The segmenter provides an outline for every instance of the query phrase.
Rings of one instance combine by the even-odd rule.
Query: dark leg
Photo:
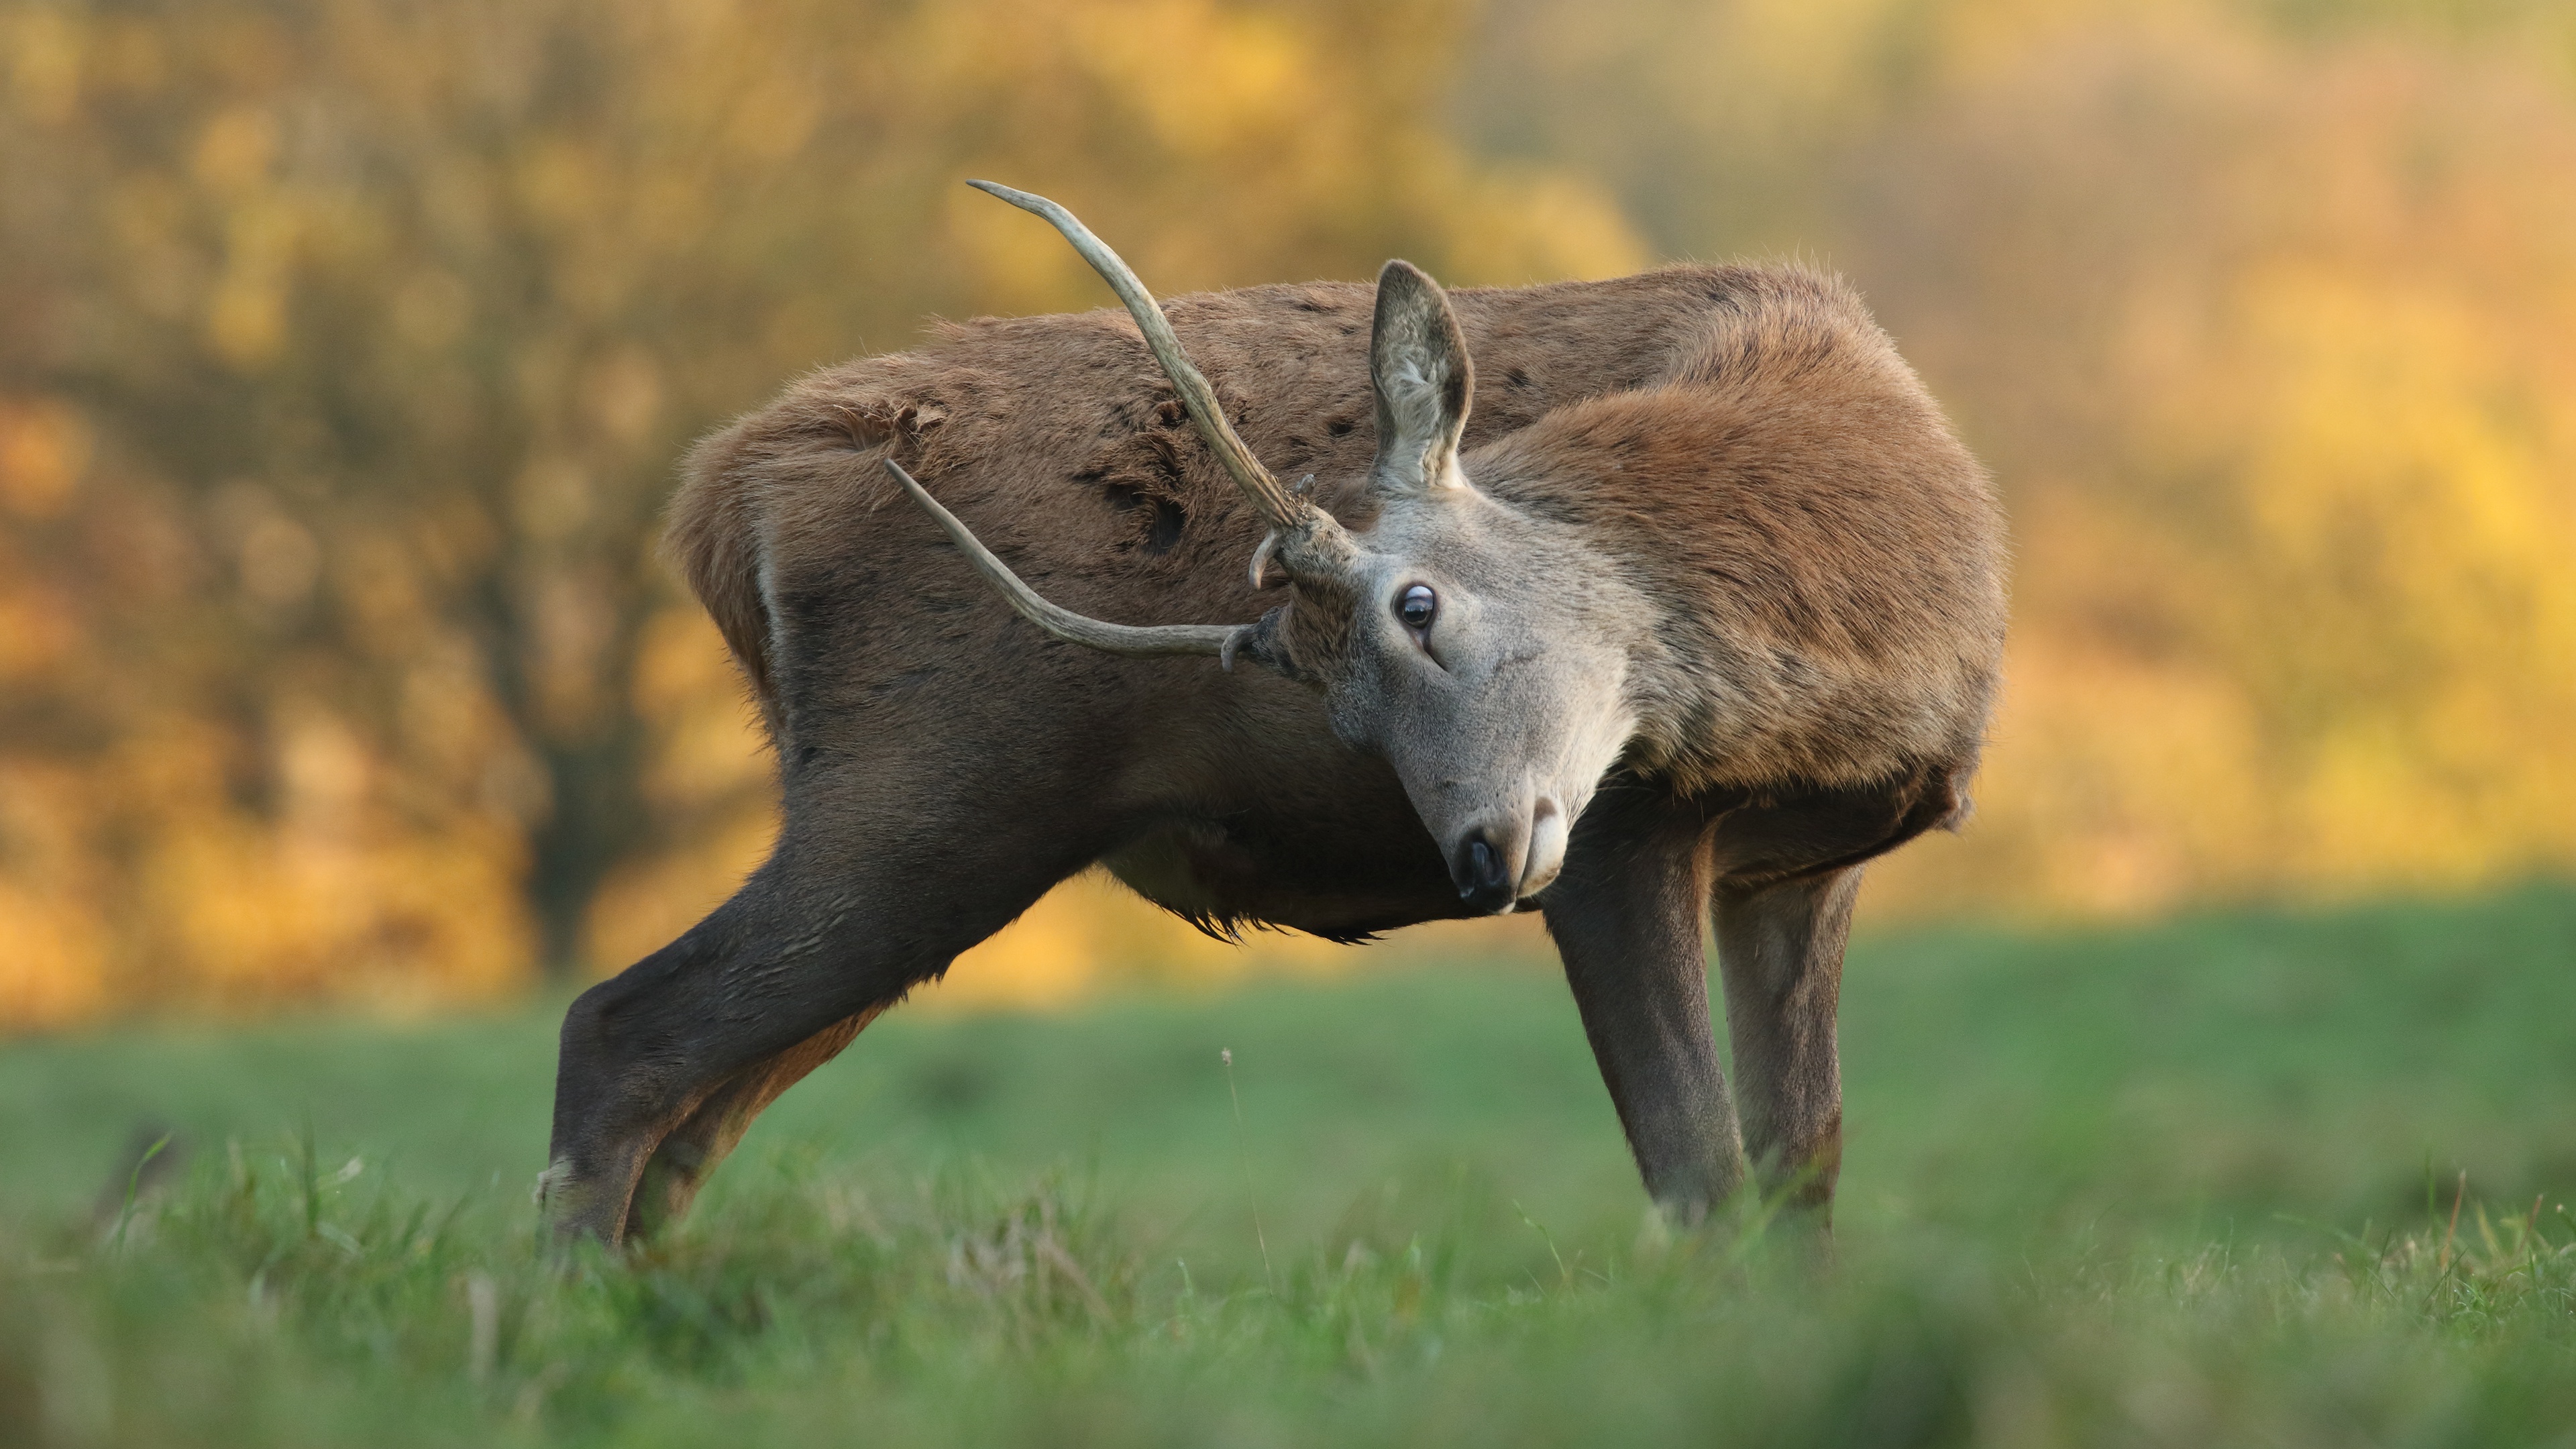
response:
[[[624,1233],[628,1239],[648,1238],[685,1214],[705,1180],[739,1142],[756,1116],[790,1087],[843,1050],[884,1008],[880,1006],[855,1015],[740,1073],[708,1096],[662,1141],[645,1164],[627,1214]]]
[[[1586,1030],[1649,1194],[1673,1219],[1692,1224],[1739,1188],[1744,1175],[1740,1135],[1715,1048],[1708,999],[1701,913],[1709,892],[1702,820],[1695,810],[1640,792],[1615,796],[1605,790],[1578,823],[1564,872],[1541,898]]]
[[[1764,1189],[1793,1188],[1793,1203],[1829,1220],[1841,1151],[1841,1100],[1835,1028],[1844,947],[1862,870],[1858,866],[1754,887],[1721,883],[1714,893],[1714,911],[1735,1071],[1744,1102],[1746,1148]]]
[[[1048,850],[1006,828],[964,842],[872,839],[845,827],[820,832],[824,847],[805,844],[792,821],[777,851],[736,896],[674,943],[577,999],[564,1021],[551,1154],[542,1190],[559,1232],[618,1244],[630,1228],[650,1230],[684,1208],[705,1175],[768,1101],[847,1044],[866,1021],[1018,914],[1083,861],[1080,851]]]

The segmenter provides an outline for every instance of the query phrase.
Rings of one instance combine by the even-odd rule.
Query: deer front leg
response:
[[[1854,867],[1752,887],[1722,882],[1714,893],[1714,913],[1734,1063],[1745,1106],[1745,1146],[1765,1191],[1789,1190],[1793,1205],[1814,1211],[1819,1224],[1828,1223],[1841,1155],[1841,1094],[1835,1032],[1843,954],[1862,869]]]
[[[1673,1220],[1693,1225],[1740,1188],[1745,1168],[1738,1126],[1716,1051],[1708,1000],[1701,913],[1708,893],[1701,818],[1694,810],[1645,795],[1615,797],[1607,789],[1580,820],[1561,876],[1542,898],[1548,927],[1558,946],[1591,1045],[1650,1196]]]

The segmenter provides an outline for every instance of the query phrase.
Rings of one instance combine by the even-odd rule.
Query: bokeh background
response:
[[[1867,918],[2147,916],[2191,902],[2457,891],[2576,871],[2576,9],[2558,0],[1129,0],[99,0],[0,4],[0,1031],[142,1011],[243,1012],[308,1001],[437,1008],[616,969],[688,925],[759,859],[771,827],[769,768],[718,638],[655,555],[658,515],[687,442],[816,365],[909,345],[929,317],[1096,307],[1104,293],[1051,232],[957,184],[988,175],[1067,201],[1164,292],[1370,272],[1404,254],[1455,286],[1614,275],[1678,258],[1797,258],[1853,277],[2002,483],[2018,555],[2009,686],[1969,832],[1917,845],[1876,871]],[[1290,937],[1225,949],[1086,879],[959,964],[942,996],[1044,1003],[1137,975],[1175,979],[1366,958]],[[1477,949],[1536,949],[1507,922]]]

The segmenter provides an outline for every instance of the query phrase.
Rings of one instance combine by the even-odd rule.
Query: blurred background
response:
[[[1793,258],[1850,275],[2002,483],[2018,554],[2009,686],[1969,832],[1921,843],[1875,871],[1869,919],[2139,917],[2195,902],[2451,892],[2576,871],[2576,9],[2558,0],[1366,0],[911,0],[0,0],[0,1030],[40,1029],[141,1010],[236,1012],[323,1001],[408,1009],[491,999],[619,968],[690,924],[761,857],[771,825],[769,767],[720,641],[656,556],[657,517],[688,441],[811,367],[913,343],[927,318],[1097,307],[1106,294],[1050,231],[958,184],[991,175],[1071,204],[1162,291],[1358,276],[1402,254],[1455,286],[1609,276],[1680,258]],[[1365,958],[1291,937],[1226,949],[1086,879],[962,962],[942,995],[1045,1004],[1139,975],[1176,980]],[[1508,923],[1478,949],[1536,949]]]

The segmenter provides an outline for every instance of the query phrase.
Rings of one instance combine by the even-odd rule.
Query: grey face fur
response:
[[[1393,260],[1379,277],[1370,353],[1380,443],[1369,484],[1382,506],[1376,524],[1360,536],[1279,486],[1235,435],[1155,302],[1117,256],[1054,202],[985,183],[972,183],[1051,220],[1121,295],[1207,442],[1272,528],[1252,563],[1256,582],[1275,557],[1294,586],[1294,601],[1253,626],[1120,626],[1078,616],[1037,596],[890,458],[884,465],[1018,611],[1061,639],[1126,655],[1217,654],[1230,666],[1238,651],[1323,688],[1336,734],[1387,759],[1441,850],[1462,898],[1480,912],[1503,912],[1544,889],[1559,874],[1572,825],[1636,728],[1629,677],[1652,632],[1652,603],[1571,530],[1517,510],[1475,488],[1459,455],[1474,374],[1461,329],[1442,289],[1413,265]]]
[[[1371,354],[1381,442],[1372,480],[1384,506],[1333,589],[1301,590],[1297,608],[1345,606],[1352,614],[1337,657],[1315,662],[1336,734],[1392,763],[1425,826],[1440,844],[1462,897],[1482,911],[1502,911],[1544,889],[1559,872],[1570,828],[1634,729],[1626,691],[1632,651],[1647,637],[1651,606],[1569,532],[1517,511],[1478,490],[1461,469],[1458,448],[1471,393],[1472,367],[1448,301],[1427,275],[1401,261],[1388,264],[1380,278]],[[1419,623],[1422,587],[1431,591],[1428,623]]]

